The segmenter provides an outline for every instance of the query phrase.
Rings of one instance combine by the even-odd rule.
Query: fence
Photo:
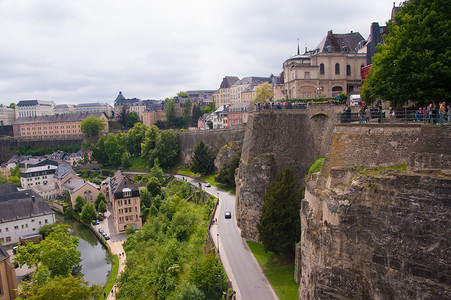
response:
[[[340,123],[359,123],[363,124],[374,123],[401,123],[408,124],[406,123],[417,124],[434,124],[440,125],[451,124],[451,113],[441,114],[437,112],[424,112],[417,110],[399,109],[394,111],[385,111],[371,110],[368,112],[356,112],[358,113],[344,112],[340,113],[339,117]]]

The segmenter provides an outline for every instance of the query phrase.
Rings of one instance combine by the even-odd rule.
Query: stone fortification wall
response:
[[[264,194],[277,173],[282,171],[286,166],[291,166],[295,174],[301,183],[309,167],[318,157],[325,156],[328,150],[335,122],[337,121],[338,113],[343,110],[343,106],[333,105],[314,105],[307,109],[297,110],[278,110],[254,112],[250,114],[244,138],[240,165],[236,175],[237,190],[236,195],[236,213],[238,225],[244,238],[251,240],[258,240],[256,225],[260,217]]]
[[[230,143],[236,144],[240,147],[243,141],[245,129],[245,124],[227,129],[205,130],[185,132],[179,132],[178,136],[179,148],[178,164],[186,166],[190,165],[192,155],[197,144],[202,140],[213,152],[218,153],[221,148]]]
[[[321,171],[308,181],[301,207],[301,236],[300,249],[297,253],[298,273],[295,277],[300,280],[299,299],[451,299],[451,237],[449,230],[451,223],[451,127],[429,126],[391,126],[387,125],[361,126],[348,125],[335,127],[329,153]],[[392,166],[406,164],[406,171]]]

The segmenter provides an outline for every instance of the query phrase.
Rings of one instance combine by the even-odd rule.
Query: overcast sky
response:
[[[120,90],[126,98],[162,99],[176,95],[180,91],[205,89],[210,90],[218,89],[223,77],[228,75],[237,77],[280,75],[284,60],[296,54],[298,37],[302,48],[314,49],[330,29],[335,33],[360,32],[366,40],[371,22],[378,22],[382,25],[390,18],[393,0],[284,0],[280,1],[258,0],[168,0],[162,1],[140,0],[70,0],[0,0],[0,103],[5,105],[27,99],[52,100],[58,104],[66,103],[105,102],[112,104]]]

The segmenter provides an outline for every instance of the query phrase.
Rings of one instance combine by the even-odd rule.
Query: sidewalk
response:
[[[120,276],[121,272],[123,272],[125,268],[126,262],[126,256],[122,245],[123,241],[117,241],[119,242],[115,242],[109,243],[110,248],[113,255],[117,255],[119,259],[119,266],[117,278]],[[108,293],[107,299],[111,300],[116,299],[116,296],[117,288],[115,283],[112,290]]]

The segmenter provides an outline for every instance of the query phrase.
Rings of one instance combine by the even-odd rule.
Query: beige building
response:
[[[358,52],[364,46],[364,40],[360,33],[356,33],[352,32],[344,34],[335,34],[330,30],[326,36],[314,50],[308,51],[302,55],[299,54],[288,59],[283,63],[284,77],[284,85],[285,93],[290,99],[299,98],[310,98],[335,97],[344,92],[348,94],[358,93],[361,85],[361,68],[366,65],[366,53]]]
[[[12,125],[14,123],[15,117],[15,109],[4,106],[0,104],[0,126]]]
[[[137,229],[142,229],[141,210],[139,187],[133,183],[133,179],[124,175],[122,170],[118,170],[113,177],[108,180],[106,186],[104,183],[105,194],[112,203],[113,205],[113,213],[117,228],[119,232],[125,231],[126,226],[133,226]]]
[[[257,86],[265,82],[271,83],[272,79],[269,77],[244,77],[244,78],[234,83],[231,88],[231,104],[243,102],[242,95],[242,93],[246,91],[250,86]]]
[[[78,195],[81,195],[86,202],[90,201],[93,205],[95,202],[95,200],[100,192],[100,187],[88,181],[84,181],[84,180],[78,177],[71,177],[62,184],[62,190],[68,190],[71,196],[71,201],[73,208],[75,205],[75,200]]]
[[[0,244],[0,300],[11,300],[16,298],[16,295],[14,289],[17,289],[17,280],[14,266],[11,262],[10,257],[5,247]]]
[[[78,139],[83,138],[84,134],[80,131],[80,125],[82,120],[92,115],[105,121],[106,126],[102,133],[108,133],[108,119],[104,113],[78,113],[76,114],[69,114],[34,117],[23,117],[16,119],[16,120],[13,126],[14,138],[18,139],[37,140],[66,139]]]
[[[166,112],[163,110],[160,109],[156,110],[152,110],[154,111],[147,110],[143,112],[143,116],[142,123],[150,127],[155,124],[158,120],[162,121],[166,121]]]
[[[219,107],[223,105],[230,105],[231,103],[231,89],[232,85],[239,81],[239,78],[235,76],[228,76],[224,77],[221,83],[220,88],[213,94],[213,98],[216,107]]]
[[[75,111],[75,105],[69,104],[59,104],[55,106],[53,112],[54,110],[54,114],[65,114],[74,113]]]
[[[74,108],[76,113],[104,113],[108,117],[112,116],[113,109],[112,106],[106,103],[83,103],[76,105]]]
[[[23,117],[30,117],[49,116],[54,114],[53,110],[56,104],[52,101],[34,100],[23,100],[18,102],[18,103],[15,107],[15,115],[16,119]]]

